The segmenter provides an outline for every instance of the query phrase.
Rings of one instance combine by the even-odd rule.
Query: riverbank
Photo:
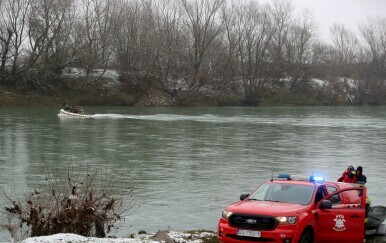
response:
[[[154,242],[177,243],[214,243],[218,242],[215,232],[205,231],[186,232],[164,231],[160,231],[154,234],[141,233],[136,235],[132,235],[127,238],[116,238],[112,237],[102,238],[86,237],[74,234],[57,234],[49,236],[33,237],[28,238],[22,241],[22,243],[48,243],[52,242],[59,243],[84,243],[88,242],[109,243],[150,243]]]
[[[129,238],[101,238],[85,237],[73,234],[58,234],[50,236],[34,237],[28,238],[21,242],[23,243],[50,243],[54,242],[59,243],[116,243],[150,243],[154,242],[177,243],[218,243],[217,237],[215,232],[206,231],[186,232],[164,231],[160,231],[155,234],[143,234],[133,235]],[[373,236],[366,239],[366,243],[381,243],[386,242],[386,236]]]
[[[204,95],[192,98],[187,96],[183,103],[174,102],[173,99],[166,94],[161,92],[154,92],[150,95],[135,97],[136,95],[123,92],[108,93],[104,94],[103,92],[89,90],[79,93],[69,92],[47,96],[31,92],[25,93],[21,93],[10,90],[1,90],[0,86],[0,107],[56,107],[64,105],[65,103],[86,106],[128,106],[151,107],[176,107],[178,106],[187,107],[191,106],[196,107],[237,106],[243,106],[242,97],[231,95],[215,99]],[[292,96],[287,94],[283,94],[280,99],[276,98],[271,99],[267,98],[260,102],[258,106],[272,106],[295,105],[327,105],[340,106],[351,105],[341,100],[338,102],[318,102],[307,99],[301,96]]]
[[[146,80],[140,85],[130,85],[121,83],[116,79],[112,85],[110,80],[95,84],[82,84],[81,80],[74,84],[68,81],[63,83],[58,87],[53,85],[44,90],[18,89],[0,84],[0,106],[29,106],[57,106],[65,103],[74,104],[85,106],[124,106],[157,107],[166,106],[175,107],[180,106],[184,107],[247,106],[271,106],[294,105],[330,105],[334,106],[357,105],[381,105],[386,103],[382,100],[375,102],[368,98],[361,100],[361,102],[354,102],[350,96],[343,92],[333,95],[321,95],[317,85],[312,89],[301,92],[292,92],[285,88],[274,91],[267,89],[262,90],[254,102],[247,100],[242,90],[228,90],[220,92],[209,89],[204,89],[200,91],[192,91],[181,89],[166,90],[164,87],[154,80]]]
[[[105,95],[96,91],[86,91],[79,94],[70,92],[48,96],[42,95],[35,93],[30,92],[26,93],[21,93],[10,90],[0,90],[0,106],[9,107],[48,107],[61,106],[65,103],[71,104],[75,104],[85,106],[133,106],[135,100],[131,95],[120,92],[108,95]]]

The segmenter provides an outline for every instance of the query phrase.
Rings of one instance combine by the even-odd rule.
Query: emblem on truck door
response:
[[[345,225],[344,224],[346,221],[344,217],[344,215],[336,215],[336,218],[334,219],[335,223],[335,226],[332,228],[336,231],[345,231],[346,229]]]

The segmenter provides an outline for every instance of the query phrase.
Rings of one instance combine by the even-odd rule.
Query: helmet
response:
[[[349,166],[348,166],[347,170],[350,171],[356,169],[351,165]]]
[[[352,178],[356,175],[356,171],[355,170],[351,170],[348,174],[349,177]]]

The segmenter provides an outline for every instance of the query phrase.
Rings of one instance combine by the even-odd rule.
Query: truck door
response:
[[[315,214],[316,222],[317,226],[315,234],[316,242],[320,243],[329,242],[339,242],[362,243],[364,239],[365,213],[365,199],[362,198],[366,192],[365,188],[359,187],[353,187],[334,192],[319,202]]]

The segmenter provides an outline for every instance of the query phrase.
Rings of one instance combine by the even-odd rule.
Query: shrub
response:
[[[47,171],[45,181],[41,184],[39,189],[34,189],[24,195],[21,201],[18,195],[8,195],[3,189],[3,192],[9,203],[5,208],[6,213],[13,220],[7,225],[3,225],[11,234],[15,238],[15,232],[10,232],[15,230],[15,226],[19,225],[21,232],[24,232],[26,237],[31,236],[37,236],[50,235],[58,233],[72,233],[87,236],[105,237],[105,227],[108,233],[122,218],[127,211],[134,206],[133,202],[129,203],[124,201],[124,196],[114,196],[109,194],[108,187],[112,182],[106,170],[100,166],[93,172],[73,172],[69,165],[67,175],[61,177],[57,174],[52,174]],[[128,193],[134,193],[131,188]],[[27,226],[26,230],[23,226]]]

